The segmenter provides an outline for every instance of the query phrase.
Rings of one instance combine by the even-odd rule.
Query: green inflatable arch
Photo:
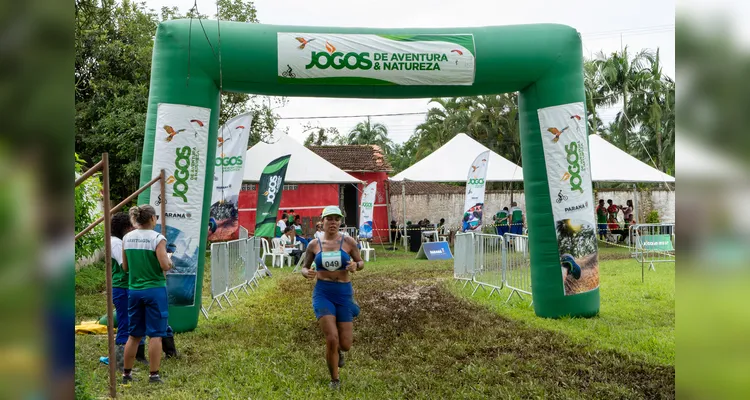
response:
[[[160,24],[155,39],[141,178],[142,185],[157,175],[160,168],[167,169],[167,209],[168,241],[174,250],[175,272],[168,275],[170,302],[170,324],[177,333],[196,328],[201,305],[203,271],[214,164],[217,138],[220,90],[267,95],[357,98],[416,98],[469,96],[519,91],[520,125],[534,310],[539,317],[594,316],[599,311],[598,263],[593,200],[586,130],[581,40],[577,31],[567,26],[551,24],[439,29],[385,29],[279,26],[228,22],[175,20]],[[139,196],[139,203],[158,205],[162,199],[158,187]]]

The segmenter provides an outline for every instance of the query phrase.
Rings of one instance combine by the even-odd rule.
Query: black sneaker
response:
[[[158,375],[150,375],[149,378],[149,383],[158,384],[162,384],[163,382],[163,381],[160,376],[160,375],[156,374]]]
[[[122,378],[122,384],[127,385],[133,382],[133,378],[132,375],[123,375]]]
[[[344,354],[345,353],[340,350],[338,352],[339,357],[338,364],[339,369],[345,365]]]
[[[331,380],[331,381],[329,384],[329,388],[332,390],[338,391],[340,388],[340,380]]]

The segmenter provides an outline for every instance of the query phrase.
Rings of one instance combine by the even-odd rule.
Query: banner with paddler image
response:
[[[362,194],[360,206],[359,231],[359,237],[365,239],[371,239],[373,236],[373,213],[376,196],[377,182],[372,182],[366,186]]]
[[[482,215],[485,196],[486,178],[489,159],[489,150],[479,154],[472,163],[469,169],[467,178],[465,195],[464,212],[462,220],[462,231],[467,232],[481,232],[482,224]]]
[[[598,246],[595,228],[594,202],[586,127],[585,109],[583,102],[578,102],[539,109],[538,113],[550,194],[553,218],[557,235],[564,295],[573,295],[594,290],[599,286]]]
[[[160,184],[151,186],[150,203],[157,211],[164,200],[166,211],[166,228],[167,248],[174,266],[166,275],[168,296],[170,305],[181,306],[191,306],[195,304],[195,295],[197,279],[199,246],[205,245],[200,241],[200,232],[203,225],[202,214],[208,140],[208,128],[211,111],[207,108],[163,103],[158,105],[154,146],[152,177],[158,177],[162,168],[166,173],[166,193],[161,193]],[[163,221],[159,221],[155,229],[160,232]]]
[[[208,241],[226,241],[239,239],[238,201],[244,172],[244,158],[247,150],[249,134],[253,118],[251,113],[245,113],[232,118],[219,128],[216,144],[216,151],[208,236]]]

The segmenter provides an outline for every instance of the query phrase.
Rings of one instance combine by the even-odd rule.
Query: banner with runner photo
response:
[[[599,285],[598,245],[596,235],[594,203],[586,122],[585,108],[583,102],[579,102],[539,109],[538,113],[550,194],[554,226],[557,236],[564,295],[573,295],[590,291],[596,289]]]
[[[158,177],[162,168],[166,173],[166,193],[161,193],[160,185],[153,185],[150,189],[150,204],[158,211],[163,200],[166,208],[166,221],[158,221],[155,231],[160,231],[162,222],[166,224],[167,251],[172,254],[171,259],[175,266],[167,274],[167,290],[170,305],[183,306],[191,306],[195,304],[195,295],[197,276],[199,247],[205,245],[199,240],[202,223],[202,206],[203,202],[208,140],[208,128],[211,110],[207,108],[163,103],[158,105],[154,144],[152,177]]]
[[[220,127],[217,135],[215,164],[209,224],[208,241],[225,241],[239,239],[238,201],[244,172],[244,159],[248,146],[248,141],[252,120],[252,113],[245,113],[230,119],[224,126]]]

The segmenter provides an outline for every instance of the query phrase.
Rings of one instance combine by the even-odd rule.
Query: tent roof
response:
[[[589,137],[589,144],[592,178],[593,181],[604,182],[675,182],[675,178],[656,169],[644,163],[608,142],[596,134],[591,134]]]
[[[410,181],[433,182],[459,182],[466,181],[468,171],[476,157],[484,151],[488,151],[488,148],[465,134],[460,133],[438,149],[423,159],[390,179],[394,181],[401,181],[405,179]],[[522,168],[494,152],[490,151],[490,155],[486,179],[488,181],[523,181],[523,176]]]
[[[287,169],[285,181],[295,183],[362,183],[360,180],[348,174],[313,152],[286,134],[280,134],[280,139],[275,143],[271,144],[260,142],[246,151],[245,166],[243,180],[253,182],[259,181],[263,169],[275,159],[291,153],[291,157]]]

